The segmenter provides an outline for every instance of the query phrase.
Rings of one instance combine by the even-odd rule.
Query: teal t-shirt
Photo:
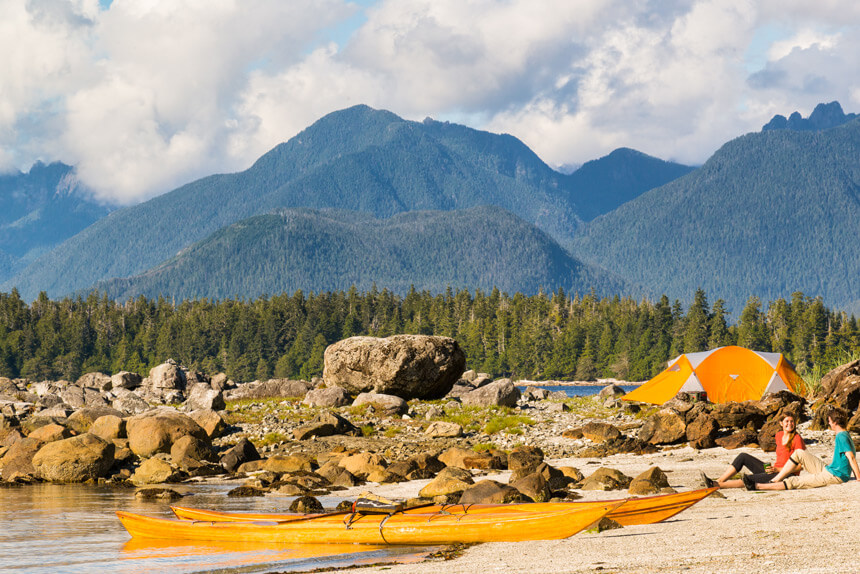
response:
[[[843,431],[836,434],[833,459],[832,463],[824,468],[830,473],[844,482],[850,479],[851,475],[851,468],[848,459],[844,453],[849,452],[856,453],[855,446],[848,431]]]

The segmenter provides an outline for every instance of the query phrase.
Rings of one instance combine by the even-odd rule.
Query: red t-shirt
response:
[[[801,436],[796,433],[791,443],[790,448],[782,444],[783,431],[781,430],[776,433],[775,439],[776,441],[776,461],[774,465],[776,469],[782,469],[792,453],[797,449],[805,450],[805,444]]]

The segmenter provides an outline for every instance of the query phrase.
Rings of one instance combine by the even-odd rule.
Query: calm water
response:
[[[437,548],[407,547],[377,547],[356,545],[282,546],[270,544],[235,544],[132,540],[116,518],[114,511],[123,510],[154,516],[172,516],[166,502],[144,502],[134,499],[134,490],[77,485],[57,485],[44,484],[15,488],[0,488],[0,572],[37,574],[110,572],[121,573],[183,574],[204,572],[243,573],[308,570],[317,568],[389,561],[415,561]],[[190,494],[176,503],[186,506],[255,512],[287,511],[291,497],[226,498],[226,492],[235,485],[174,485],[175,490]],[[326,508],[335,506],[339,499],[319,497]]]
[[[562,385],[532,385],[552,392],[559,391],[565,392],[569,397],[584,396],[589,396],[597,394],[608,385],[603,384],[599,385],[584,385],[580,386]],[[619,385],[626,393],[638,388],[639,385]],[[526,390],[526,386],[517,386],[522,391]]]

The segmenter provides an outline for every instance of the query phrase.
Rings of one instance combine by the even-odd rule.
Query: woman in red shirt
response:
[[[796,421],[793,415],[785,414],[781,420],[782,430],[778,431],[775,436],[776,446],[776,463],[772,466],[767,464],[755,457],[747,453],[740,453],[717,480],[710,479],[702,471],[701,476],[707,487],[717,486],[721,488],[745,488],[744,480],[740,479],[730,480],[731,477],[740,472],[743,468],[747,468],[752,474],[755,483],[763,483],[768,482],[777,475],[795,450],[805,450],[805,444],[802,438],[796,431]]]

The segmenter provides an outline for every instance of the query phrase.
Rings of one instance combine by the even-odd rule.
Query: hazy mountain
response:
[[[725,144],[699,169],[679,179],[644,194],[581,228],[573,252],[583,260],[598,264],[655,292],[688,300],[699,285],[711,296],[727,299],[737,313],[750,294],[767,300],[799,291],[811,296],[820,295],[830,304],[841,307],[860,298],[860,174],[860,118],[836,127],[817,131],[771,130],[749,134]]]
[[[354,284],[361,292],[375,284],[405,294],[413,284],[418,291],[442,292],[448,287],[532,293],[541,289],[586,292],[593,288],[603,294],[630,291],[618,280],[574,259],[544,232],[501,208],[486,206],[460,211],[413,211],[382,220],[366,214],[339,210],[288,209],[245,219],[222,229],[150,271],[132,278],[108,280],[96,286],[118,300],[143,295],[150,297],[199,298],[253,297],[281,292],[347,290]]]
[[[45,164],[38,162],[26,173],[19,172],[0,176],[0,278],[8,278],[11,273],[109,213],[112,207],[94,201],[89,191],[79,183],[72,167],[59,163]]]
[[[456,210],[482,205],[497,205],[540,227],[562,245],[568,246],[576,227],[581,223],[580,210],[588,216],[618,206],[616,202],[635,193],[626,174],[615,178],[626,186],[620,191],[611,190],[612,184],[600,185],[599,178],[560,174],[547,166],[524,144],[512,136],[486,133],[455,124],[432,121],[416,122],[404,120],[389,112],[357,106],[327,115],[284,144],[275,147],[245,172],[205,177],[142,204],[112,213],[30,265],[0,289],[19,288],[23,296],[30,299],[43,290],[53,297],[90,286],[100,280],[142,273],[219,229],[246,218],[280,208],[303,207],[357,210],[382,218],[412,210]],[[618,169],[637,172],[612,158],[597,162],[597,167],[612,162]],[[663,181],[669,181],[677,169],[670,167]],[[650,170],[656,169],[650,162],[636,161]],[[579,180],[587,182],[582,190],[574,189]]]

